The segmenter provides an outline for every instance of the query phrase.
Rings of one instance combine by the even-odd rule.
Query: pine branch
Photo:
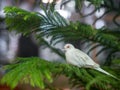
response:
[[[82,24],[79,22],[75,23],[69,23],[71,24],[65,27],[54,28],[54,30],[52,27],[51,31],[49,28],[48,32],[46,31],[41,33],[41,34],[47,36],[45,35],[49,36],[53,36],[52,40],[58,39],[62,39],[66,41],[73,40],[86,39],[90,41],[97,42],[95,43],[100,43],[100,44],[109,48],[116,49],[114,50],[120,51],[120,43],[117,41],[119,41],[119,37],[117,37],[113,35],[112,35],[102,32],[102,30],[97,30],[93,29],[90,25]]]
[[[17,29],[15,30],[24,34],[28,34],[32,32],[36,32],[39,33],[40,38],[44,36],[48,36],[46,37],[52,36],[51,42],[52,44],[54,40],[54,44],[55,44],[62,41],[77,40],[82,39],[91,41],[99,44],[104,46],[109,49],[109,48],[114,49],[111,51],[120,51],[120,46],[119,39],[120,41],[119,35],[118,33],[107,29],[103,30],[104,29],[97,30],[93,28],[89,25],[83,24],[79,22],[74,23],[70,22],[62,17],[57,12],[49,10],[50,11],[45,11],[45,16],[39,13],[35,13],[26,11],[15,7],[7,7],[5,8],[6,16],[6,21],[9,27],[11,27],[11,29]],[[27,19],[24,18],[28,17],[27,18]],[[32,28],[35,27],[34,29]]]
[[[47,81],[52,82],[51,72],[50,72],[48,67],[50,66],[47,66],[47,62],[46,64],[42,59],[36,58],[18,58],[17,61],[18,59],[17,63],[5,66],[6,72],[5,76],[2,78],[1,82],[4,83],[8,83],[6,84],[11,86],[11,88],[15,88],[18,83],[28,83],[32,86],[34,87],[36,86],[42,88],[44,88],[45,87],[43,81],[44,80],[49,80]]]
[[[47,86],[46,81],[50,83],[52,83],[55,76],[56,75],[60,75],[60,74],[64,75],[69,78],[69,82],[70,82],[72,86],[79,86],[83,85],[86,89],[87,90],[91,90],[91,88],[96,88],[98,90],[104,89],[105,90],[112,90],[113,88],[116,89],[120,89],[119,85],[120,83],[120,82],[116,80],[111,77],[99,72],[92,69],[79,68],[71,65],[61,63],[53,62],[49,62],[42,59],[35,57],[31,57],[33,58],[19,58],[17,59],[17,63],[11,64],[4,67],[5,71],[6,69],[6,73],[3,77],[1,81],[2,84],[6,84],[10,86],[12,87],[10,88],[15,88],[19,83],[24,84],[22,83],[27,83],[34,87],[38,87],[43,89],[45,88],[49,88],[49,86]],[[110,70],[110,68],[108,68],[110,73],[114,74]]]
[[[46,37],[52,36],[51,42],[52,44],[54,40],[57,43],[61,41],[78,40],[80,39],[87,40],[98,43],[101,45],[105,46],[105,48],[110,48],[115,52],[120,51],[120,41],[119,34],[110,32],[106,32],[101,29],[97,30],[91,27],[90,25],[82,24],[79,22],[73,23],[68,21],[58,14],[57,12],[53,11],[45,11],[45,16],[42,15],[34,12],[30,12],[14,7],[6,7],[5,9],[6,17],[6,21],[9,28],[18,31],[18,33],[22,33],[26,35],[31,34],[29,33],[36,32],[40,37],[39,39],[43,37],[44,36],[48,36]],[[36,86],[40,88],[45,88],[47,87],[46,83],[46,79],[50,83],[51,83],[53,79],[53,74],[58,75],[62,74],[68,77],[70,82],[73,86],[79,86],[83,85],[87,90],[94,89],[92,88],[101,90],[102,89],[107,90],[120,89],[119,85],[120,83],[112,78],[97,71],[90,69],[79,68],[71,65],[58,63],[45,61],[46,60],[32,57],[34,58],[17,58],[18,62],[10,65],[5,66],[6,73],[4,77],[2,78],[1,83],[3,84],[5,83],[13,88],[19,83],[28,83],[32,86],[34,87]],[[98,9],[101,4],[103,0],[89,0],[87,1],[91,1],[94,5],[95,3]],[[47,42],[43,43],[48,46],[51,46],[46,43]],[[61,55],[58,51],[57,53]],[[115,73],[109,72],[113,74]],[[118,70],[117,73],[119,73]],[[114,9],[113,7],[112,10]]]
[[[39,27],[41,18],[38,16],[36,12],[29,12],[27,11],[16,7],[8,6],[9,7],[5,7],[4,10],[6,14],[6,19],[5,20],[7,25],[10,30],[17,30],[18,33],[23,33],[24,35],[27,34],[31,34],[29,33],[34,32],[40,29],[37,27]]]
[[[102,6],[100,5],[104,3],[104,0],[86,0],[88,1],[92,4],[98,9]]]

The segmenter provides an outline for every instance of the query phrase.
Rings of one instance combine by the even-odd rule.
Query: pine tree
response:
[[[120,58],[114,57],[113,56],[114,53],[120,52],[120,33],[119,29],[120,27],[119,23],[116,22],[116,20],[120,14],[119,9],[120,11],[120,7],[116,7],[113,3],[113,0],[86,0],[96,7],[94,11],[98,10],[103,7],[107,9],[106,10],[105,14],[107,14],[107,12],[111,12],[115,11],[116,13],[115,17],[113,18],[113,22],[119,27],[116,29],[110,30],[107,28],[96,29],[91,26],[77,21],[75,22],[74,23],[62,17],[58,12],[54,11],[53,6],[54,8],[54,2],[50,5],[49,9],[47,9],[43,7],[42,8],[45,12],[46,16],[43,15],[37,12],[29,12],[25,10],[16,7],[10,6],[4,8],[6,14],[6,18],[5,18],[7,26],[8,26],[9,30],[14,30],[18,32],[16,33],[21,33],[26,36],[32,33],[36,34],[35,35],[35,38],[39,41],[44,45],[48,47],[57,54],[65,59],[64,53],[62,52],[58,49],[52,46],[63,41],[66,42],[73,40],[81,40],[85,41],[83,43],[87,42],[98,43],[90,49],[89,52],[100,46],[104,47],[98,52],[96,56],[97,56],[102,52],[105,50],[110,50],[106,63],[102,68],[119,78],[120,72],[119,73],[120,67],[119,68],[120,62]],[[92,69],[80,68],[77,67],[66,63],[52,62],[47,61],[37,57],[32,57],[28,58],[16,58],[15,62],[13,64],[7,65],[3,67],[6,71],[6,73],[1,80],[1,83],[4,84],[6,83],[8,85],[12,87],[10,88],[15,88],[18,84],[19,83],[29,83],[31,86],[36,87],[43,89],[47,88],[53,90],[54,86],[52,89],[49,86],[48,82],[51,83],[53,82],[53,78],[59,75],[64,75],[69,78],[69,81],[72,87],[79,86],[84,86],[86,90],[119,90],[120,88],[119,83],[120,85],[120,81],[117,80]],[[79,12],[79,14],[81,14],[81,10],[82,2],[85,0],[75,0],[76,4],[76,8]],[[49,44],[43,37],[52,37]],[[91,14],[94,13],[93,11]]]

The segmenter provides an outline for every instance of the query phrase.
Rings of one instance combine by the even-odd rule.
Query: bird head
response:
[[[66,51],[69,50],[74,49],[74,46],[71,44],[66,44],[64,47],[65,52]]]

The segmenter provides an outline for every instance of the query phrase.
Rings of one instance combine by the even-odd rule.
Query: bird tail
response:
[[[101,72],[114,78],[118,80],[120,80],[120,79],[113,75],[109,73],[102,69],[103,68],[97,67],[99,68],[94,68],[97,70]]]

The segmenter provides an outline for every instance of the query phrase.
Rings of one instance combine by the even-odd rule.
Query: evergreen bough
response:
[[[66,42],[72,40],[76,41],[79,40],[84,40],[85,42],[89,41],[93,43],[98,43],[90,49],[89,52],[96,48],[100,46],[105,46],[97,53],[96,57],[98,55],[105,50],[110,50],[106,63],[110,62],[110,64],[112,68],[108,66],[103,67],[105,70],[118,77],[118,79],[120,74],[119,71],[120,67],[119,66],[120,62],[120,58],[114,58],[111,56],[115,53],[120,52],[120,44],[119,25],[117,30],[110,30],[107,28],[102,28],[98,30],[93,28],[92,26],[78,22],[74,23],[63,18],[60,14],[55,11],[50,9],[46,10],[44,9],[46,16],[43,15],[37,12],[29,12],[25,10],[16,7],[8,6],[9,7],[5,7],[6,18],[5,18],[7,25],[10,30],[15,30],[19,33],[21,33],[26,36],[32,33],[34,33],[37,40],[41,41],[41,42],[52,50],[60,56],[64,58],[64,54],[58,49],[53,47],[52,45],[54,45],[59,42],[64,41]],[[66,63],[50,62],[47,61],[40,58],[35,57],[31,57],[29,58],[17,58],[13,64],[7,65],[3,68],[7,71],[1,80],[1,84],[6,84],[14,88],[16,87],[18,83],[28,83],[32,86],[34,87],[38,87],[42,89],[48,88],[52,90],[54,89],[49,86],[49,83],[52,83],[55,76],[62,75],[64,75],[69,78],[69,81],[72,86],[73,87],[78,86],[76,87],[83,86],[88,90],[102,90],[100,89],[107,90],[119,90],[120,88],[119,83],[120,85],[120,81],[116,80],[113,78],[104,74],[99,72],[92,69],[79,68],[75,66],[70,65]],[[96,8],[94,9],[98,10],[103,7],[110,11],[117,11],[118,7],[117,9],[114,4],[112,6],[111,4],[112,0],[108,1],[104,0],[87,0],[90,1]],[[81,4],[83,0],[75,0],[77,4],[76,5],[76,9],[80,11],[81,9],[82,4]],[[52,36],[50,43],[44,40],[43,36],[47,37]],[[113,20],[115,23],[116,16]],[[116,14],[119,15],[119,12]]]

